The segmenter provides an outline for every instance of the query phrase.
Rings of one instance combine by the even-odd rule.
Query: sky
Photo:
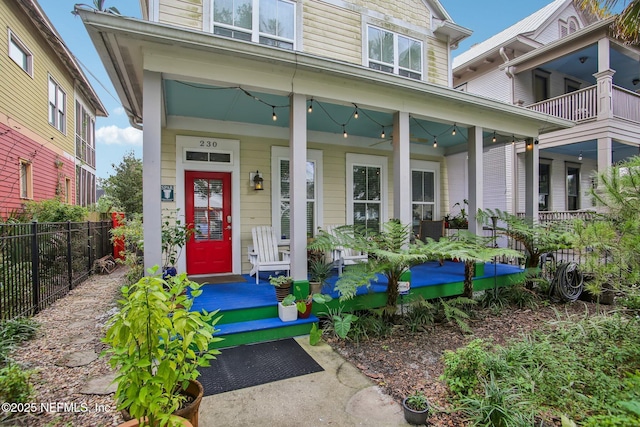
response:
[[[39,3],[69,48],[81,65],[85,74],[107,110],[109,117],[96,119],[96,164],[98,178],[105,178],[113,174],[112,164],[119,164],[125,155],[133,151],[138,158],[142,158],[142,132],[131,127],[109,78],[80,18],[70,14],[78,0],[39,0]],[[553,0],[440,0],[443,6],[456,23],[473,31],[472,36],[461,42],[458,49],[453,51],[454,57],[473,45],[486,39],[508,27],[548,4]],[[141,17],[138,0],[106,0],[105,7],[116,7],[124,16]],[[85,0],[89,5],[93,5],[93,1]]]

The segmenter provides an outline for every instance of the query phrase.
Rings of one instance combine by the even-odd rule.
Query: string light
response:
[[[456,124],[454,123],[452,132],[452,136],[455,136],[456,134]]]
[[[311,97],[310,103],[308,109],[308,113],[312,113],[313,111],[313,103],[314,99],[312,98]]]
[[[492,141],[494,144],[497,140],[496,135],[496,133],[494,130]]]
[[[381,138],[385,138],[385,130],[383,125],[382,127]]]
[[[578,157],[579,162],[580,161],[584,160],[583,159],[583,153],[581,150]]]
[[[345,128],[345,125],[342,125],[343,131],[343,137],[346,138],[348,137],[348,135]]]
[[[437,148],[437,137],[434,137],[433,148]]]
[[[512,135],[512,144],[515,144],[515,137],[516,136]]]
[[[273,111],[272,115],[272,119],[273,121],[277,121],[277,116],[275,110],[275,106],[272,106],[272,111]]]
[[[358,108],[356,105],[354,116],[355,119],[358,119],[359,115],[358,112]]]

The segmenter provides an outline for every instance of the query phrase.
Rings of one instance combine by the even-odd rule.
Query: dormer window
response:
[[[574,33],[580,28],[577,18],[571,15],[566,21],[560,20],[558,21],[559,25],[560,36],[561,38]]]
[[[213,0],[213,9],[214,34],[276,47],[293,50],[295,38],[295,3],[287,0]]]
[[[422,79],[422,42],[411,38],[372,26],[367,26],[368,48],[368,66],[374,69],[420,80]]]

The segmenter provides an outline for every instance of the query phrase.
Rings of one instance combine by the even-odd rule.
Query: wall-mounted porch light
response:
[[[263,184],[264,181],[261,175],[258,170],[255,173],[251,172],[250,175],[250,181],[251,181],[255,191],[265,190],[264,189]]]

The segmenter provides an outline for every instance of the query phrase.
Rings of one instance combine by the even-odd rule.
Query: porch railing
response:
[[[552,98],[528,106],[526,108],[576,122],[588,120],[596,118],[597,114],[597,105],[596,86],[592,86],[567,94]]]
[[[543,212],[538,212],[538,222],[543,223],[565,221],[576,219],[580,219],[586,221],[590,221],[596,218],[596,212],[592,211],[548,211]],[[517,216],[522,218],[526,215],[520,211]]]
[[[620,87],[614,86],[613,89],[613,116],[640,123],[640,95],[634,92],[632,92]]]

